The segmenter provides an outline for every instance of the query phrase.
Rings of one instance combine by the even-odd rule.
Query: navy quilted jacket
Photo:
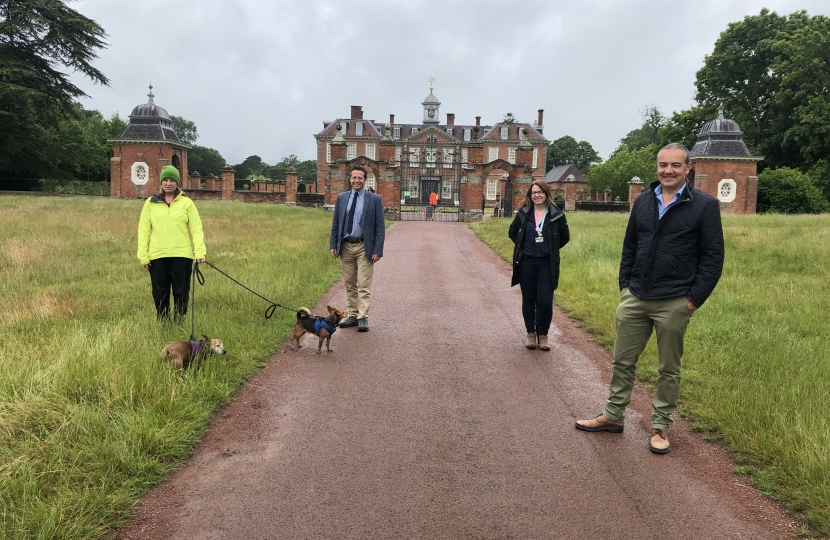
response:
[[[654,189],[660,184],[656,181],[636,199],[630,215],[623,246],[619,277],[620,290],[626,287],[640,300],[650,300],[686,297],[699,308],[712,293],[721,275],[724,261],[724,241],[718,201],[702,191],[686,188],[678,201],[667,209],[662,219],[658,219],[658,209]]]

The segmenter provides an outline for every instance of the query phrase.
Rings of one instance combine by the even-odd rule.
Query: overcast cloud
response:
[[[511,111],[520,122],[534,122],[539,108],[545,109],[544,134],[550,141],[565,135],[590,142],[604,159],[616,147],[618,140],[641,124],[640,110],[653,103],[667,115],[693,105],[695,73],[727,24],[767,8],[785,15],[804,8],[811,15],[830,14],[830,3],[825,0],[706,0],[683,2],[616,0],[585,2],[550,0],[395,1],[391,0],[82,0],[70,6],[101,24],[110,37],[95,64],[111,81],[111,87],[96,86],[77,76],[74,81],[91,96],[81,103],[108,116],[116,111],[126,120],[133,107],[147,101],[148,86],[152,81],[156,104],[197,124],[200,145],[217,149],[231,165],[254,153],[271,164],[292,153],[302,160],[316,158],[314,134],[322,130],[323,121],[349,117],[350,105],[362,105],[366,118],[385,124],[392,113],[400,123],[421,123],[423,100],[429,93],[428,77],[433,76],[443,124],[447,113],[456,113],[456,124],[473,124],[477,115],[489,126]]]

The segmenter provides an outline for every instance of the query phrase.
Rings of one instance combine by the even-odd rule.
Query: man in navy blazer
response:
[[[385,236],[385,228],[382,197],[365,189],[367,170],[357,165],[352,167],[350,174],[350,182],[352,189],[338,195],[335,205],[330,238],[330,251],[333,257],[341,257],[341,269],[347,298],[348,316],[340,323],[341,327],[358,326],[358,331],[365,332],[369,330],[368,320],[374,265],[383,255],[383,247]]]

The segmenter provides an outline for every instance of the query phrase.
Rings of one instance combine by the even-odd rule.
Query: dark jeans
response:
[[[187,313],[192,267],[192,259],[181,257],[168,257],[151,260],[149,271],[151,279],[153,297],[159,320],[169,319],[170,297],[171,288],[174,302],[174,317],[177,319]]]
[[[531,257],[524,255],[520,264],[520,286],[522,294],[522,313],[527,331],[539,335],[547,335],[552,321],[553,293],[551,282],[550,260],[549,256],[541,257]]]

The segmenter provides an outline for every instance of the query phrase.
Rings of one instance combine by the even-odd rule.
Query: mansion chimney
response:
[[[538,111],[538,115],[537,126],[541,128],[542,126],[543,128],[543,117],[544,109],[539,109]]]
[[[476,116],[476,126],[480,126],[481,124],[481,118],[480,116]]]
[[[389,117],[390,118],[389,121],[390,124],[394,124],[395,119],[395,115],[394,114],[390,114]]]
[[[455,114],[453,113],[448,113],[447,116],[447,125],[451,126],[454,125]]]
[[[363,119],[363,115],[362,106],[353,106],[355,105],[351,106],[351,119],[356,119],[361,120]]]

